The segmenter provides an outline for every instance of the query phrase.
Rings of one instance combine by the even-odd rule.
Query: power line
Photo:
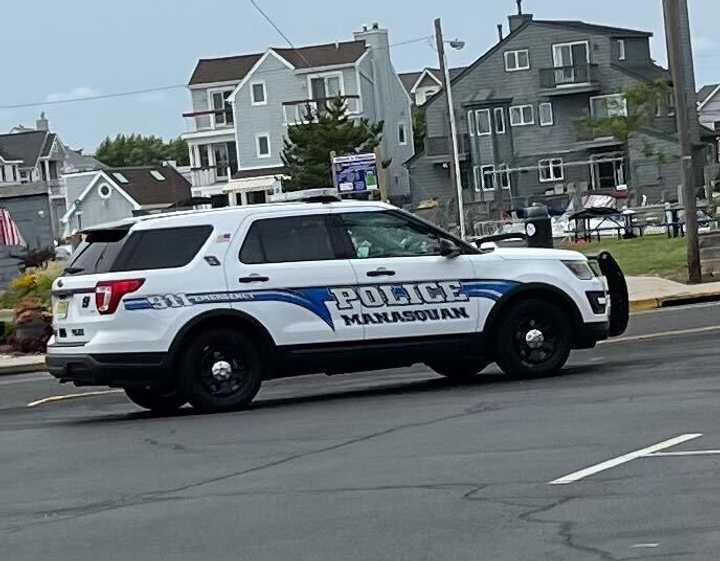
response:
[[[4,105],[0,105],[0,110],[10,110],[66,104],[99,100],[117,98],[177,89],[186,89],[189,84],[176,84],[142,89],[117,92],[112,93],[55,100],[30,102],[17,104]],[[388,46],[390,48],[418,43],[432,39],[433,35],[428,35],[395,43]],[[261,75],[288,71],[284,67],[278,69],[261,70],[255,73]],[[375,50],[384,50],[384,48],[379,48]],[[296,51],[299,49],[293,47]],[[300,52],[297,53],[302,56]]]
[[[290,39],[285,34],[279,27],[262,9],[257,3],[256,0],[250,0],[251,5],[258,11],[277,32],[288,44],[300,57],[308,66],[311,66],[307,60],[302,53],[298,50]]]

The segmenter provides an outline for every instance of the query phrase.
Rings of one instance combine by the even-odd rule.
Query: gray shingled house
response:
[[[595,117],[622,116],[631,111],[623,92],[638,83],[658,80],[670,83],[669,72],[654,63],[650,50],[651,33],[574,21],[536,20],[533,15],[520,13],[509,17],[510,33],[451,81],[457,117],[466,213],[471,222],[496,217],[500,211],[521,208],[538,200],[562,207],[578,193],[589,191],[608,192],[627,189],[631,202],[676,200],[679,180],[678,147],[672,94],[658,104],[656,113],[644,129],[626,144],[612,137],[595,137],[578,126],[578,121],[590,115]],[[426,104],[427,133],[424,150],[406,163],[411,175],[412,202],[415,207],[435,197],[445,209],[444,222],[455,224],[455,194],[450,184],[447,103],[444,92],[437,93]],[[696,164],[698,187],[703,184],[703,160]]]

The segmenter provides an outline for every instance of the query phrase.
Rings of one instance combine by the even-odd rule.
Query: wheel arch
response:
[[[170,364],[174,365],[181,355],[185,342],[197,332],[212,328],[228,328],[238,330],[260,342],[264,350],[268,350],[275,346],[275,342],[270,333],[260,321],[245,312],[227,309],[228,310],[211,310],[194,317],[183,326],[176,335],[171,343],[168,355]]]
[[[484,340],[488,343],[487,348],[491,348],[499,323],[503,316],[505,311],[509,310],[515,303],[524,299],[536,297],[556,304],[568,313],[572,322],[573,332],[578,334],[583,324],[582,316],[576,303],[567,293],[555,286],[543,283],[527,283],[519,286],[503,296],[493,307],[485,323],[483,330]]]

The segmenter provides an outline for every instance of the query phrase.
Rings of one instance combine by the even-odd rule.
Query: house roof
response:
[[[35,166],[37,159],[41,156],[47,140],[48,135],[53,134],[46,131],[27,131],[0,135],[0,155],[7,160],[22,160],[23,166],[30,167]]]
[[[710,84],[704,86],[698,91],[697,96],[697,100],[700,105],[704,106],[711,96],[720,91],[720,84]]]
[[[354,63],[363,55],[367,48],[365,41],[351,41],[309,46],[295,49],[287,48],[273,48],[272,50],[296,68],[310,68]],[[264,53],[256,53],[236,56],[208,59],[200,59],[190,79],[189,85],[230,81],[239,81],[243,79],[260,59]]]
[[[173,166],[144,166],[142,167],[108,168],[104,170],[116,184],[141,206],[165,204],[170,204],[191,198],[191,185]],[[160,181],[151,175],[150,171],[155,171],[165,176],[165,181]],[[127,183],[120,181],[115,173],[122,175],[127,179]]]
[[[48,133],[46,137],[45,142],[40,153],[40,157],[44,157],[49,155],[52,148],[54,142],[57,136],[55,133]]]
[[[561,27],[590,33],[595,33],[621,37],[651,37],[654,33],[639,30],[592,24],[577,20],[531,20],[538,24]]]
[[[231,176],[234,179],[242,179],[268,176],[285,175],[287,172],[287,168],[283,166],[279,167],[271,167],[247,170],[239,170]]]
[[[426,68],[420,71],[399,74],[399,77],[406,90],[410,93],[413,88],[422,75],[426,72],[430,73],[434,77],[439,81],[442,81],[441,72],[439,68]],[[466,68],[464,67],[449,68],[450,79],[452,80]]]
[[[65,157],[64,164],[66,171],[79,172],[93,171],[106,168],[107,166],[93,157],[88,155],[82,154],[81,150],[74,150],[69,148],[65,150]]]
[[[33,183],[17,184],[12,184],[0,186],[0,200],[4,199],[37,196],[48,196],[48,189],[46,183],[36,182]]]
[[[612,64],[613,68],[623,72],[631,76],[642,79],[642,80],[651,81],[663,80],[664,81],[671,80],[671,75],[670,71],[656,64],[649,64],[641,66],[629,66],[621,64]]]

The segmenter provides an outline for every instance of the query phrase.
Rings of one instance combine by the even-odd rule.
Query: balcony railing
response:
[[[318,98],[283,102],[283,116],[285,125],[295,125],[308,122],[308,115],[312,115],[313,117],[326,111],[335,98],[333,97],[326,97],[324,98]],[[346,110],[349,116],[355,116],[360,114],[360,98],[356,95],[341,96],[346,103]]]
[[[450,151],[449,144],[449,136],[439,136],[437,137],[427,137],[425,140],[426,155],[430,157],[436,157],[449,156]],[[458,148],[460,154],[467,154],[469,151],[469,136],[466,134],[458,135]]]
[[[183,117],[191,124],[187,127],[189,131],[202,131],[226,128],[232,128],[234,124],[232,111],[228,108],[216,110],[214,109],[183,113]]]
[[[566,66],[542,69],[540,71],[540,82],[541,88],[545,89],[564,88],[592,84],[595,80],[595,73],[596,65],[590,64]]]
[[[210,166],[206,167],[191,168],[191,179],[193,187],[204,187],[227,182],[231,176],[231,171],[229,167],[223,168],[219,168],[216,166]]]

